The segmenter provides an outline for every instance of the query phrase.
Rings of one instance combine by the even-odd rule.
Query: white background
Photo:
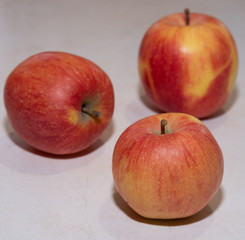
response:
[[[245,175],[245,146],[244,142],[245,128],[245,112],[244,108],[245,84],[245,0],[186,1],[168,0],[68,0],[55,1],[49,0],[0,0],[0,91],[1,97],[0,118],[0,240],[42,240],[57,239],[61,240],[140,239],[205,239],[240,240],[245,239],[245,193],[244,189]],[[214,117],[204,120],[223,150],[225,165],[224,177],[220,190],[204,210],[190,218],[179,220],[147,220],[134,213],[124,202],[114,188],[111,170],[112,153],[116,140],[125,128],[140,118],[157,113],[156,109],[149,104],[140,86],[137,66],[138,48],[144,33],[153,22],[166,15],[182,11],[188,6],[192,11],[205,13],[217,17],[227,25],[234,37],[237,44],[239,55],[239,72],[235,89],[227,104]],[[32,54],[49,50],[65,51],[79,55],[94,61],[110,76],[114,86],[116,101],[113,119],[109,127],[95,144],[81,154],[70,157],[55,157],[35,151],[20,140],[13,131],[7,119],[2,95],[6,78],[16,65]]]

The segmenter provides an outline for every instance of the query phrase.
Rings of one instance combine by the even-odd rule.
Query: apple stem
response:
[[[184,11],[185,12],[186,20],[186,25],[189,25],[190,19],[190,11],[187,7]]]
[[[100,112],[95,110],[91,110],[85,107],[82,107],[82,112],[83,112],[94,118],[99,118],[101,114]]]
[[[162,119],[160,123],[161,125],[161,134],[166,134],[166,128],[165,128],[168,123],[167,124],[167,120],[163,119]]]

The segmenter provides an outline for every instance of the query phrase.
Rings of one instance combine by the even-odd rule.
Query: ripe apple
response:
[[[17,66],[8,77],[5,85],[4,94],[5,105],[10,122],[17,133],[30,145],[45,152],[55,154],[70,154],[80,152],[92,144],[102,133],[108,125],[112,118],[114,107],[114,95],[112,83],[107,75],[102,69],[92,62],[79,56],[63,52],[42,52],[28,58]]]
[[[214,113],[222,107],[232,92],[237,74],[238,68],[238,57],[236,45],[231,34],[227,28],[222,22],[215,18],[207,15],[196,13],[190,13],[187,9],[184,13],[172,14],[161,19],[155,23],[148,29],[143,38],[140,46],[138,59],[140,78],[146,94],[149,98],[157,107],[165,112],[180,112],[187,113],[199,118],[207,117]]]
[[[223,156],[220,147],[211,133],[205,125],[198,119],[193,116],[182,113],[164,113],[147,117],[138,121],[130,126],[121,134],[115,146],[113,154],[112,169],[115,186],[122,197],[128,204],[133,209],[140,215],[147,218],[162,219],[171,219],[187,217],[193,215],[203,209],[215,194],[219,188],[223,177]]]

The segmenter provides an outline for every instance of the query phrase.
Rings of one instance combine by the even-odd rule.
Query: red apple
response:
[[[119,193],[132,209],[145,218],[165,219],[184,218],[192,215],[198,212],[205,207],[215,194],[219,188],[223,177],[223,156],[220,147],[211,133],[205,125],[198,119],[190,115],[182,113],[164,113],[144,118],[129,126],[120,136],[114,148],[112,170],[115,185]]]
[[[200,118],[207,117],[214,113],[222,107],[227,100],[233,90],[238,68],[238,57],[236,45],[230,32],[224,24],[216,18],[202,14],[196,13],[189,13],[186,9],[186,14],[182,13],[172,14],[161,19],[152,25],[145,34],[140,46],[139,55],[139,68],[140,78],[146,93],[150,100],[160,109],[166,112],[182,112],[190,114]]]
[[[4,96],[5,104],[8,116],[11,123],[16,132],[30,145],[45,152],[55,154],[69,154],[76,153],[83,150],[92,144],[102,133],[108,125],[112,118],[114,106],[114,96],[112,83],[106,73],[100,68],[92,62],[84,58],[71,54],[63,52],[43,52],[30,57],[18,65],[12,72],[7,79],[4,91]]]

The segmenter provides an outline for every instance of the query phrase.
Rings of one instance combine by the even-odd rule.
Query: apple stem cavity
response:
[[[166,134],[166,128],[165,128],[168,123],[167,124],[167,120],[163,119],[162,119],[160,123],[161,125],[161,134]]]
[[[91,117],[96,119],[100,117],[101,115],[102,114],[98,111],[94,110],[92,110],[84,106],[82,106],[82,112],[87,114]]]
[[[187,7],[184,11],[185,13],[186,21],[186,25],[189,25],[190,19],[190,11]]]

